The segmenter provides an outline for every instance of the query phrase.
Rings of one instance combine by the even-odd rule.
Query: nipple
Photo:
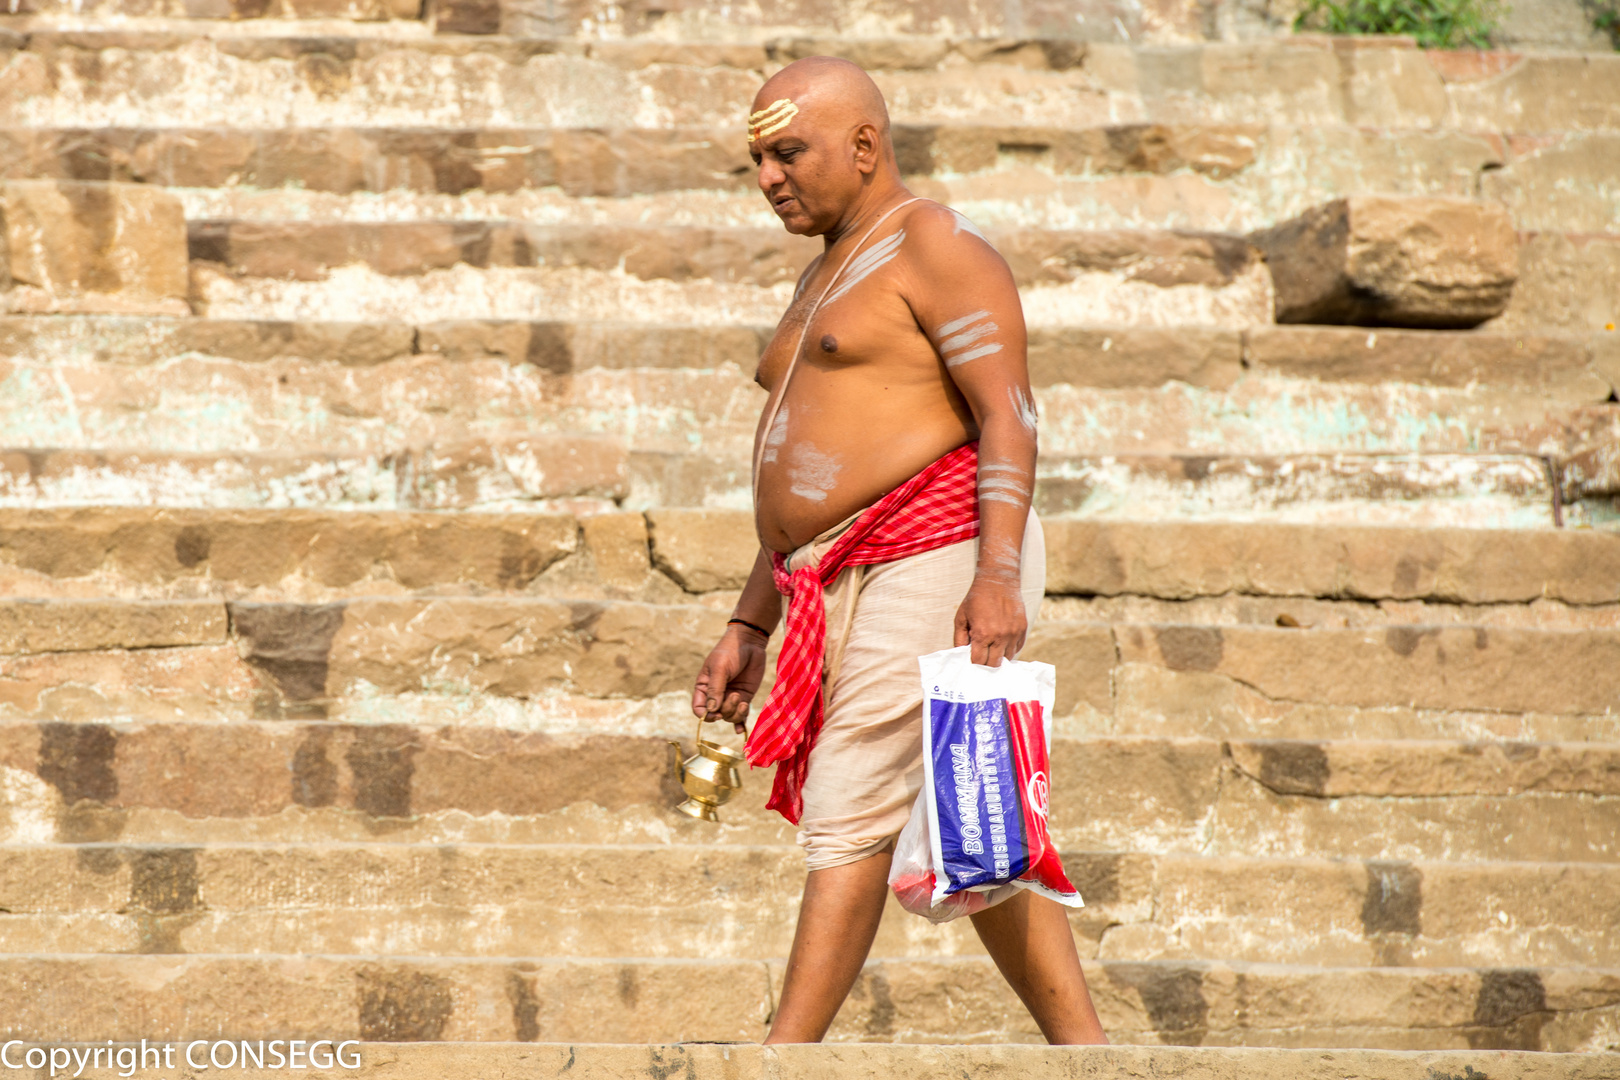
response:
[[[827,334],[822,337],[820,341],[820,347],[824,352],[833,353],[837,351],[838,345],[836,338],[831,334]]]

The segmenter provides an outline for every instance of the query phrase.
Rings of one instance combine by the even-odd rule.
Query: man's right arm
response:
[[[695,685],[692,706],[694,713],[706,720],[732,722],[739,733],[745,731],[751,702],[763,678],[768,637],[780,622],[782,611],[781,597],[774,585],[770,555],[762,546],[733,614],[733,619],[743,621],[730,623],[702,666]]]

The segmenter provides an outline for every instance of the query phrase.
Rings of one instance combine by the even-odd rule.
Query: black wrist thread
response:
[[[771,635],[770,631],[747,620],[736,618],[732,618],[728,620],[728,625],[735,624],[742,625],[759,633],[768,640]]]

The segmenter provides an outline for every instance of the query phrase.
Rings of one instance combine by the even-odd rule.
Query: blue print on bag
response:
[[[950,893],[982,884],[999,883],[1021,876],[1029,869],[1019,786],[1015,769],[1006,706],[1002,699],[958,703],[935,699],[931,703],[933,770],[943,866]]]

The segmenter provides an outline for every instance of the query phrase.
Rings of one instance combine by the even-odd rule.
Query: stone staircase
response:
[[[755,774],[717,827],[676,816],[667,740],[693,734],[684,696],[748,569],[747,450],[761,399],[754,360],[814,243],[782,234],[752,185],[740,124],[761,76],[796,56],[833,51],[870,67],[888,97],[909,182],[971,215],[1007,256],[1024,292],[1039,410],[1050,592],[1026,654],[1060,666],[1052,825],[1087,904],[1071,917],[1104,1025],[1122,1048],[1080,1054],[1006,1045],[1039,1037],[965,926],[934,927],[893,909],[828,1048],[577,1046],[577,1060],[599,1076],[973,1076],[1608,1077],[1620,1067],[1620,331],[1620,55],[1423,53],[1402,42],[1258,37],[1270,16],[1252,6],[983,5],[411,3],[18,3],[0,25],[0,184],[10,238],[0,358],[0,990],[6,1037],[46,1042],[327,1037],[366,1039],[366,1067],[404,1074],[574,1074],[576,1048],[509,1044],[756,1042],[765,1032],[793,928],[803,860]],[[1271,272],[1243,237],[1326,200],[1361,193],[1464,196],[1507,207],[1520,234],[1520,276],[1507,311],[1474,332],[1275,325]]]

